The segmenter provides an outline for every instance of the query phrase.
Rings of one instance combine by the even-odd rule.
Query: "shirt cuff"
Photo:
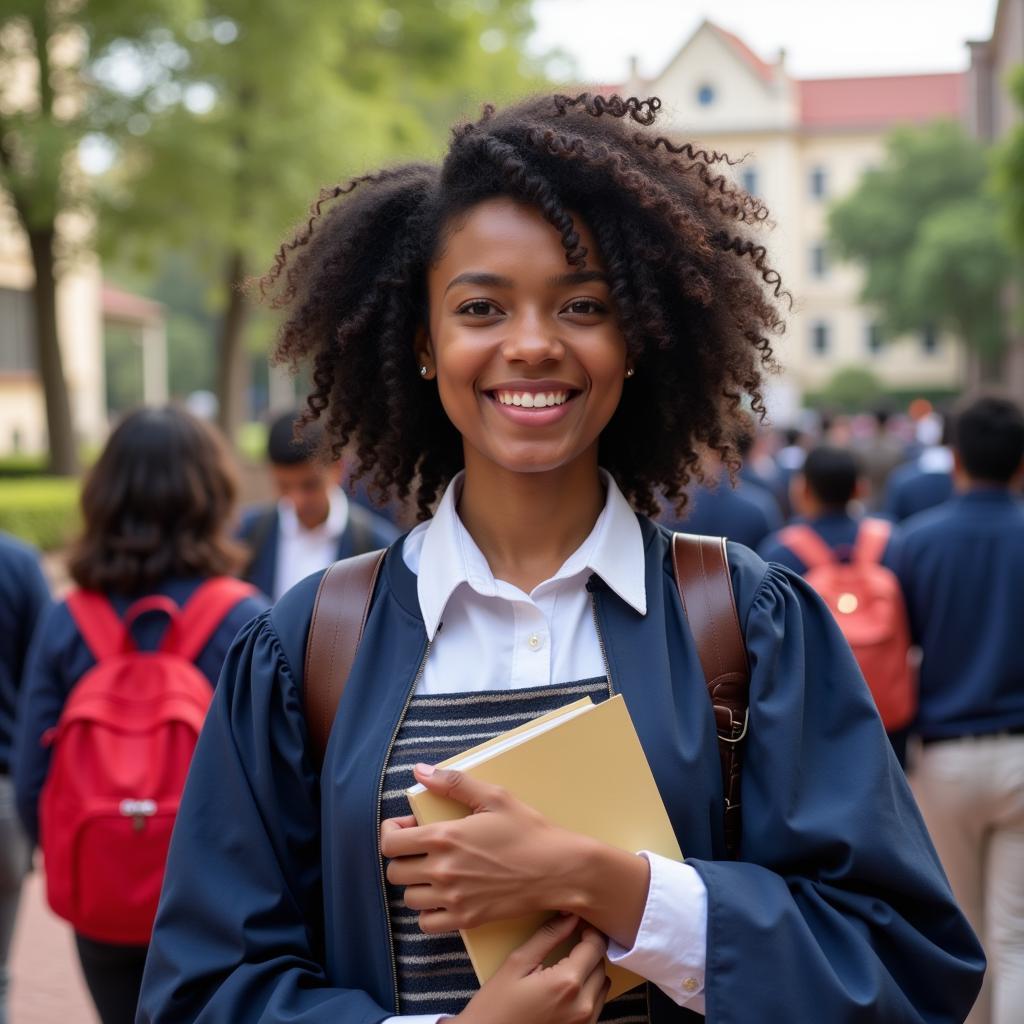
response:
[[[639,854],[650,864],[650,880],[647,901],[634,944],[628,949],[613,941],[609,942],[607,954],[610,962],[628,969],[652,982],[677,1004],[703,1014],[706,961],[707,923],[707,889],[694,867],[643,850]]]
[[[390,1017],[383,1021],[382,1024],[439,1024],[439,1022],[454,1019],[449,1015],[440,1015],[429,1014],[425,1015],[403,1015]]]

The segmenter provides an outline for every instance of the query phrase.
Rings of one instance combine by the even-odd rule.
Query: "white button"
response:
[[[543,645],[543,639],[541,635],[537,633],[532,633],[528,638],[528,645],[532,651],[539,651]]]
[[[684,979],[682,983],[683,989],[688,993],[695,993],[699,987],[699,982],[697,978],[691,976]]]

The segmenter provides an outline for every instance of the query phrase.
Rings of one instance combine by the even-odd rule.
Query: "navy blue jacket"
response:
[[[266,538],[258,545],[243,577],[269,597],[275,595],[279,536],[279,516],[277,505],[248,508],[243,514],[238,536],[244,542],[251,543],[259,532]],[[338,541],[335,558],[339,559],[389,546],[399,535],[399,530],[383,517],[366,509],[349,498],[349,521]],[[361,545],[353,524],[358,518],[360,525],[359,533],[367,539]]]
[[[921,646],[920,700],[916,731],[929,738],[991,732],[1024,725],[1024,644],[1020,641],[1024,619],[1024,503],[1004,489],[977,489],[904,522],[895,547],[894,567],[903,588],[914,641]]]
[[[85,673],[96,664],[64,601],[52,606],[38,630],[30,652],[19,708],[18,732],[14,753],[14,776],[18,812],[34,842],[38,836],[38,800],[49,766],[50,750],[40,742],[44,733],[56,724],[72,688]],[[196,659],[196,667],[215,685],[232,641],[243,626],[266,608],[267,602],[260,596],[243,598],[227,615]],[[160,615],[142,615],[135,626],[133,635],[140,650],[152,650],[158,647],[167,619]],[[170,597],[182,606],[204,580],[193,578],[169,580],[150,591]],[[112,595],[112,601],[120,615],[138,596]]]
[[[0,773],[9,773],[15,729],[15,719],[19,693],[27,655],[34,630],[50,605],[50,593],[35,550],[9,535],[0,533]]]
[[[766,489],[741,479],[735,489],[731,485],[726,475],[716,487],[695,487],[689,490],[689,500],[683,520],[677,520],[673,512],[667,511],[660,519],[669,528],[710,536],[722,536],[751,548],[755,549],[768,534],[782,526],[782,520],[776,501]]]
[[[724,862],[721,777],[715,725],[700,664],[671,573],[669,533],[643,518],[648,612],[642,617],[594,577],[590,584],[614,689],[625,697],[682,848],[708,889],[707,1017],[718,1024],[962,1022],[976,995],[983,970],[982,950],[956,906],[855,662],[826,607],[801,580],[734,544],[730,548],[733,582],[752,667],[752,695],[743,780],[743,836],[740,862]],[[320,773],[310,761],[301,698],[304,649],[318,577],[306,579],[243,632],[230,654],[199,744],[173,837],[167,873],[144,980],[137,1024],[257,1024],[377,1024],[398,1010],[377,834],[383,769],[427,648],[414,577],[402,559],[400,542],[389,553]],[[701,1020],[649,985],[652,1024]]]
[[[810,526],[825,542],[840,560],[848,559],[855,543],[860,521],[844,512],[812,518],[797,518],[793,523]],[[758,553],[765,561],[776,562],[801,575],[807,572],[807,565],[781,541],[778,530],[765,539],[757,549]],[[891,537],[883,555],[882,564],[891,568],[893,541]]]
[[[915,462],[899,467],[888,478],[882,510],[884,515],[896,522],[901,522],[916,514],[945,502],[955,493],[952,473],[922,469]]]

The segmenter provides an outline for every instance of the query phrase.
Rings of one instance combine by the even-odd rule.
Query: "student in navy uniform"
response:
[[[82,495],[83,531],[70,556],[70,574],[78,586],[104,593],[120,613],[144,595],[163,594],[182,606],[205,579],[233,572],[244,554],[228,533],[237,488],[227,449],[213,429],[180,408],[142,409],[127,415],[114,430],[85,483]],[[38,841],[38,805],[51,754],[42,738],[57,722],[74,685],[96,663],[64,602],[59,603],[42,619],[31,648],[20,701],[14,767],[18,811],[33,842]],[[85,978],[103,1024],[129,1024],[134,1018],[146,948],[103,943],[76,934],[76,945]],[[263,598],[245,597],[229,612],[195,661],[197,666],[214,685],[231,643],[239,629],[267,606]],[[142,615],[132,633],[140,650],[157,648],[167,621],[161,616]]]
[[[1024,1000],[1024,728],[1024,584],[1024,504],[1010,491],[1024,480],[1024,418],[1019,407],[1004,399],[988,397],[972,401],[955,420],[954,439],[958,495],[944,505],[916,516],[904,524],[895,552],[896,569],[904,590],[913,633],[922,650],[917,728],[924,745],[912,775],[915,793],[958,900],[984,942],[990,965],[989,980],[969,1020],[973,1024],[1008,1024],[1019,1021]]]
[[[12,750],[14,744],[17,702],[30,642],[37,625],[50,606],[51,596],[36,551],[12,536],[0,532],[0,1024],[7,1022],[8,958],[20,897],[22,882],[30,861],[30,847],[16,812],[11,770]]]
[[[928,444],[909,462],[894,469],[887,480],[881,513],[898,524],[918,513],[937,506],[951,498],[954,493],[954,458],[948,443],[951,424],[948,416],[939,427],[937,420],[929,420],[928,425],[920,428],[927,441],[929,431],[936,431],[932,436],[934,443]]]
[[[726,860],[718,740],[701,668],[672,577],[669,532],[648,520],[660,492],[677,499],[702,448],[731,448],[733,413],[722,397],[748,388],[758,402],[762,365],[780,315],[741,220],[757,220],[758,200],[716,185],[709,157],[665,141],[652,128],[658,101],[582,96],[528,100],[455,129],[443,166],[408,165],[325,191],[310,226],[286,244],[264,284],[288,310],[277,352],[318,366],[311,408],[325,409],[334,441],[353,440],[379,484],[414,490],[423,523],[390,548],[322,770],[314,769],[302,707],[304,652],[318,577],[302,582],[241,635],[227,664],[198,748],[176,828],[141,1000],[139,1023],[292,1021],[321,1024],[427,1024],[450,1014],[463,1024],[672,1021],[958,1022],[974,999],[984,965],[978,945],[955,904],[856,666],[827,609],[800,579],[733,544],[728,553],[752,671],[739,860]],[[553,827],[515,799],[454,773],[414,769],[586,693],[599,700],[613,690],[624,694],[687,862],[615,850]],[[454,928],[540,909],[569,911],[534,936],[480,989]],[[416,828],[401,794],[416,779],[477,811],[454,825]],[[604,1006],[604,952],[651,981]],[[583,941],[555,965],[541,970],[541,960],[583,920]]]
[[[790,500],[796,514],[794,523],[808,525],[841,558],[849,558],[864,516],[855,513],[853,503],[865,489],[855,456],[847,449],[822,444],[810,452],[801,470],[796,473],[790,484]],[[764,560],[781,564],[802,576],[809,568],[798,555],[784,543],[780,535],[783,531],[776,531],[763,540],[757,550]],[[881,563],[890,566],[891,540]]]
[[[398,530],[383,517],[348,499],[341,487],[342,462],[324,462],[321,453],[323,430],[316,424],[305,426],[296,440],[294,426],[299,413],[295,410],[281,415],[272,423],[268,436],[267,454],[270,474],[279,499],[276,503],[246,510],[238,535],[251,551],[243,577],[274,600],[311,573],[321,570],[338,559],[385,547],[398,536]]]
[[[668,508],[660,517],[660,521],[670,529],[684,530],[690,533],[713,536],[723,536],[754,549],[772,532],[783,525],[778,505],[772,495],[764,485],[753,483],[741,474],[734,487],[731,483],[727,472],[721,470],[713,484],[688,489],[689,501],[681,518]],[[745,460],[753,445],[753,434],[742,428],[737,435],[737,455]]]

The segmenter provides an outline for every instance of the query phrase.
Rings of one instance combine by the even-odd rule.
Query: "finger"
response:
[[[432,826],[398,826],[395,819],[390,819],[381,825],[380,852],[385,858],[392,858],[422,855],[426,853]]]
[[[396,834],[405,829],[416,827],[416,820],[414,816],[408,814],[408,816],[386,819],[382,822],[380,831],[381,851],[384,856],[389,856],[384,852],[385,844],[385,838]]]
[[[420,912],[419,917],[419,929],[426,934],[442,934],[454,932],[459,930],[459,923],[451,912],[443,909],[427,909]]]
[[[582,932],[580,940],[570,952],[566,959],[573,968],[578,971],[580,977],[586,977],[598,965],[602,964],[607,950],[607,939],[603,934],[589,926],[585,926]]]
[[[437,892],[429,884],[415,884],[406,886],[403,896],[404,903],[407,908],[416,912],[438,910],[440,901]]]
[[[595,1004],[588,1024],[596,1024],[606,1003],[611,981],[605,973],[604,967],[602,963],[593,973],[584,986],[585,998],[594,1000]],[[597,986],[596,991],[590,989],[592,983]]]
[[[524,943],[511,953],[507,963],[511,963],[518,975],[523,978],[537,969],[551,953],[568,940],[579,925],[579,919],[574,915],[555,915],[548,920]]]
[[[391,859],[387,866],[386,874],[388,881],[395,885],[404,886],[413,886],[428,882],[425,869],[427,859],[426,855],[414,855]]]
[[[450,769],[440,769],[424,764],[417,764],[414,768],[414,773],[417,780],[431,791],[454,800],[468,807],[475,813],[493,809],[503,801],[504,791],[499,787],[475,779],[458,770]]]

